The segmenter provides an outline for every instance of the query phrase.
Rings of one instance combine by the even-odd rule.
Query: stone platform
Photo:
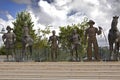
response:
[[[0,62],[0,80],[120,80],[120,62]]]

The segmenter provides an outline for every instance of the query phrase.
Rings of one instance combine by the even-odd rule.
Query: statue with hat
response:
[[[58,50],[59,38],[56,34],[55,30],[52,31],[52,36],[49,37],[48,43],[51,43],[51,47],[50,45],[51,49],[51,60],[54,61],[57,59]]]
[[[16,41],[16,36],[13,31],[12,33],[11,30],[14,30],[9,26],[7,26],[6,31],[7,29],[7,33],[4,33],[2,37],[3,43],[4,41],[5,46],[7,53],[6,51],[7,56],[7,60],[9,60],[9,54],[11,54],[13,58],[14,53],[13,53],[15,41]]]
[[[96,24],[95,23],[93,20],[89,20],[88,25],[89,23],[89,27],[85,30],[85,42],[86,42],[88,38],[88,42],[87,53],[87,57],[88,61],[91,61],[92,59],[92,46],[94,50],[94,52],[95,58],[94,56],[95,60],[98,60],[99,62],[100,59],[98,51],[98,45],[96,37],[96,33],[98,35],[100,35],[102,31],[102,29],[100,26],[99,29],[98,29],[92,25]]]

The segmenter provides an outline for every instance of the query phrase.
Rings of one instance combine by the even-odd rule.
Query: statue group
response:
[[[90,20],[87,22],[89,26],[85,31],[85,37],[84,41],[86,45],[87,42],[87,61],[92,61],[93,59],[92,60],[93,49],[94,51],[94,57],[95,61],[100,61],[100,59],[98,44],[97,40],[96,35],[100,35],[102,32],[102,27],[97,27],[99,28],[94,27],[95,22],[92,20]],[[110,55],[109,60],[115,59],[113,60],[118,60],[119,54],[120,38],[120,33],[117,27],[118,19],[119,17],[118,16],[114,16],[111,24],[111,29],[109,31],[108,37],[109,45]],[[71,44],[71,48],[70,52],[71,50],[72,61],[80,61],[79,57],[79,53],[78,55],[80,49],[81,43],[81,38],[76,29],[74,29],[72,33],[72,35],[70,35],[70,39],[69,39]],[[29,33],[29,29],[27,25],[24,25],[23,30],[23,35],[21,39],[22,39],[22,49],[21,58],[23,61],[26,56],[27,50],[27,48],[29,48],[30,54],[31,57],[32,53],[32,48],[33,42],[34,42]],[[10,31],[13,29],[9,27],[11,26],[7,26],[6,31],[7,29],[7,33],[3,34],[2,38],[5,45],[7,55],[7,59],[9,58],[8,55],[11,53],[9,52],[13,53],[12,55],[14,58],[14,46],[16,39],[16,35],[14,34],[15,33]],[[55,30],[54,31],[53,29],[52,34],[49,38],[48,43],[50,44],[51,52],[51,59],[52,61],[56,61],[58,57],[58,48],[59,42],[60,40],[58,35],[57,37]],[[114,50],[113,45],[115,42],[115,48]],[[112,57],[113,55],[113,59]]]
[[[14,54],[15,50],[14,52],[15,48],[14,46],[15,46],[16,37],[15,33],[10,30],[14,30],[9,26],[7,26],[6,31],[7,29],[7,33],[4,33],[2,37],[2,39],[4,43],[6,49],[7,61],[9,61],[9,54],[11,54],[14,59],[15,57],[15,52]],[[22,42],[22,52],[20,56],[19,55],[20,60],[23,60],[23,62],[26,57],[27,55],[27,48],[29,48],[30,52],[30,57],[32,54],[32,50],[33,40],[29,34],[29,30],[27,25],[25,24],[23,27],[22,33],[23,32],[21,40]]]

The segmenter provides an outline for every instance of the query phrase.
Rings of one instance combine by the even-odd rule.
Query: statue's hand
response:
[[[27,47],[30,45],[27,43],[26,46]]]
[[[102,30],[102,27],[98,26],[99,30]]]

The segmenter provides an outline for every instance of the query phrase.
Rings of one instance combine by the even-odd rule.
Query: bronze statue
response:
[[[30,52],[29,56],[30,55],[31,57],[32,53],[32,50],[33,40],[29,34],[29,29],[27,25],[26,24],[23,28],[23,32],[22,41],[22,59],[23,59],[28,56],[27,53],[27,48],[29,48]]]
[[[14,45],[16,40],[16,36],[12,31],[11,33],[12,28],[9,26],[7,26],[6,31],[7,29],[7,33],[4,33],[2,37],[3,42],[4,42],[7,53],[6,52],[7,56],[7,60],[9,60],[9,54],[11,54],[13,58],[14,56],[14,51],[13,53],[14,47]]]
[[[70,39],[71,43],[72,52],[71,50],[72,61],[74,58],[73,59],[74,55],[74,50],[76,52],[75,56],[75,60],[78,61],[79,61],[79,58],[78,51],[80,47],[80,38],[79,33],[78,35],[76,28],[75,30],[74,28],[73,33]]]
[[[52,42],[51,43],[51,60],[54,61],[57,59],[58,50],[59,38],[56,34],[56,33],[53,29],[52,34],[53,35],[49,37],[48,43]]]
[[[89,20],[88,24],[91,26],[85,30],[85,43],[88,36],[88,44],[87,53],[88,61],[91,61],[92,59],[92,44],[93,46],[94,51],[95,59],[99,61],[100,59],[98,51],[98,45],[96,37],[96,34],[100,35],[101,33],[102,28],[100,27],[99,26],[99,30],[93,26],[95,23],[93,20]]]
[[[110,56],[110,61],[112,56],[113,57],[115,58],[117,60],[119,48],[120,46],[120,33],[117,27],[118,21],[119,16],[113,16],[113,19],[111,25],[111,29],[109,31],[108,38],[109,44]],[[115,50],[113,49],[113,45],[115,42]],[[112,55],[113,52],[113,56]],[[115,51],[115,52],[114,53],[114,51]]]

